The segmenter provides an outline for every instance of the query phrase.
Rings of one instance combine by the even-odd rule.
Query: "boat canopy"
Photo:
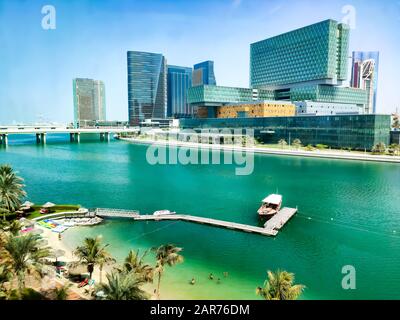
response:
[[[282,200],[282,196],[280,195],[275,194],[271,194],[262,201],[263,203],[274,204],[272,205],[277,205],[281,204]]]

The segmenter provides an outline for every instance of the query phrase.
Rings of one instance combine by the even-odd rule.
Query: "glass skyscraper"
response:
[[[379,52],[353,52],[352,59],[352,71],[351,86],[354,88],[359,88],[363,89],[367,91],[368,98],[368,102],[366,108],[365,113],[376,113],[377,88],[378,88],[379,60]]]
[[[349,27],[333,20],[326,20],[321,22],[251,44],[250,51],[250,81],[252,87],[260,87],[272,89],[281,89],[293,87],[294,85],[315,84],[319,84],[340,85],[343,81],[347,79],[347,68],[348,64],[347,59],[349,43]]]
[[[139,125],[141,121],[146,119],[163,118],[167,117],[167,66],[165,57],[161,54],[135,51],[127,51],[128,77],[128,103],[129,121],[130,125]]]
[[[192,85],[192,68],[170,65],[166,66],[168,71],[167,76],[167,98],[167,116],[177,118],[188,117],[192,116],[193,112],[193,108],[188,104],[187,98],[187,94],[188,90]]]
[[[194,65],[193,76],[193,86],[206,85],[216,85],[216,81],[214,73],[214,62],[212,61],[205,61]]]
[[[73,80],[74,113],[74,123],[75,127],[83,127],[87,125],[91,125],[97,121],[105,121],[106,119],[105,85],[102,81],[83,78],[77,78]]]

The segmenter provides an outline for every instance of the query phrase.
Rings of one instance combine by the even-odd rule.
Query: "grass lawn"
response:
[[[69,211],[76,211],[82,206],[78,205],[69,205],[63,204],[61,205],[57,205],[51,208],[49,214],[56,213],[64,212]],[[42,216],[40,213],[41,206],[40,205],[36,205],[32,207],[35,210],[31,212],[30,212],[28,216],[26,217],[29,219],[31,219]]]

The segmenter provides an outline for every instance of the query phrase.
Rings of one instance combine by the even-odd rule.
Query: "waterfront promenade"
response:
[[[172,141],[144,139],[130,138],[121,138],[119,139],[136,144],[143,144],[147,145],[151,144],[163,146],[173,146],[193,148],[213,150],[228,150],[240,152],[252,152],[256,154],[284,155],[291,156],[317,158],[363,161],[395,163],[400,163],[400,156],[378,155],[374,155],[366,153],[337,150],[320,150],[308,151],[298,150],[276,149],[261,146],[247,147],[243,147],[231,145],[217,144],[217,145],[178,141]]]

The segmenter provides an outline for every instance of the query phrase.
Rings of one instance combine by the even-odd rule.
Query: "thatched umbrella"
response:
[[[52,255],[56,258],[56,263],[58,262],[58,258],[65,256],[66,252],[66,251],[59,249],[58,249],[54,251]]]
[[[48,209],[55,206],[55,204],[50,202],[45,203],[43,206],[42,204],[42,208]]]
[[[22,207],[30,207],[34,206],[34,203],[33,203],[29,201],[25,201],[22,205]]]

